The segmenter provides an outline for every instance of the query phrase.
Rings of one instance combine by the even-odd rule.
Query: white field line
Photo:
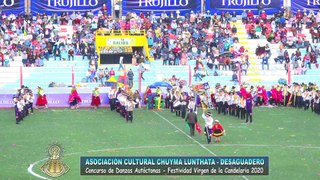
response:
[[[207,151],[214,156],[218,156],[215,153],[207,148],[202,144],[198,141],[194,139],[194,138],[190,136],[178,127],[172,123],[167,119],[158,113],[154,111],[154,113],[158,115],[161,118],[174,127],[182,133],[193,141],[201,147]],[[245,176],[240,176],[244,179],[247,180],[249,179]]]

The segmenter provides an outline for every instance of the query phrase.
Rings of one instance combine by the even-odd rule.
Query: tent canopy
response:
[[[152,88],[163,87],[172,89],[173,88],[172,85],[169,84],[169,83],[161,81],[157,82],[156,82],[150,85],[149,88]]]
[[[117,79],[113,76],[109,78],[106,82],[117,82]]]

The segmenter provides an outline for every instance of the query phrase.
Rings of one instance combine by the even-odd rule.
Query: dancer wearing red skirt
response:
[[[80,96],[79,95],[75,86],[73,86],[71,92],[69,96],[69,99],[70,109],[77,109],[78,107],[78,103],[80,103],[82,101]]]
[[[92,98],[91,105],[94,109],[96,109],[100,106],[98,105],[101,105],[100,93],[98,87],[96,87],[92,94]]]
[[[48,104],[46,96],[44,92],[44,89],[38,86],[38,96],[36,104],[36,108],[38,109],[40,107],[47,108],[47,104]]]
[[[212,128],[212,136],[216,137],[215,138],[214,142],[220,142],[221,140],[220,141],[220,136],[223,136],[225,132],[225,131],[222,126],[218,120],[215,120],[215,122]]]

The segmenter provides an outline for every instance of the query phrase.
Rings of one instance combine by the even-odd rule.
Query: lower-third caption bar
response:
[[[150,157],[80,157],[80,167],[81,175],[269,175],[269,157],[204,157],[200,156],[194,157],[155,157]]]

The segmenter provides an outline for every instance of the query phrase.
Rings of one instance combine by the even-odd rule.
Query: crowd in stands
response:
[[[195,70],[196,79],[201,79],[204,73],[201,72],[204,68],[213,69],[238,71],[237,63],[240,63],[242,75],[246,75],[249,64],[248,57],[249,59],[248,51],[242,46],[238,44],[237,28],[230,23],[237,20],[235,13],[223,12],[219,15],[208,12],[204,14],[191,12],[184,16],[180,16],[179,12],[168,14],[164,12],[157,19],[152,12],[144,14],[127,13],[125,28],[132,31],[139,29],[144,29],[148,31],[147,35],[149,44],[152,48],[152,54],[155,59],[163,59],[163,65],[185,65],[189,59],[197,60]],[[312,37],[312,43],[318,43],[320,35],[320,13],[316,14],[312,11],[297,12],[295,15],[288,9],[281,8],[281,10],[269,17],[264,10],[260,10],[259,15],[255,15],[250,10],[242,12],[242,20],[246,27],[250,38],[260,38],[264,37],[269,43],[275,44],[279,44],[279,53],[274,60],[277,63],[282,63],[286,64],[291,62],[296,74],[304,74],[307,67],[311,68],[310,64],[314,64],[318,67],[317,60],[319,53],[318,47],[308,42],[306,36],[302,33],[305,28],[309,29]],[[256,55],[262,59],[262,69],[269,69],[270,58],[272,54],[269,45],[257,48]],[[307,48],[307,54],[302,57],[298,54],[293,53],[290,58],[285,48],[297,48],[297,51],[302,48]],[[212,75],[219,75],[215,71]],[[287,64],[284,69],[288,70]]]
[[[220,15],[214,14],[213,16],[209,11],[203,14],[191,11],[183,16],[180,16],[180,12],[172,12],[170,13],[162,12],[158,19],[153,12],[148,12],[145,14],[128,13],[126,16],[125,29],[134,32],[143,29],[147,31],[147,36],[152,56],[157,60],[161,59],[163,61],[163,65],[186,65],[188,60],[196,60],[195,72],[195,76],[201,80],[201,76],[209,74],[218,75],[217,70],[233,70],[238,71],[238,66],[234,66],[239,63],[243,65],[243,70],[245,75],[248,65],[248,52],[238,43],[239,39],[237,36],[237,28],[233,25],[232,27],[232,21],[236,21],[236,15],[227,13]],[[207,69],[209,73],[203,71]]]
[[[292,13],[290,9],[281,8],[281,10],[273,15],[268,17],[264,11],[258,16],[254,16],[251,12],[246,13],[245,10],[242,15],[243,22],[246,24],[246,27],[249,37],[255,39],[263,37],[266,38],[269,43],[274,44],[278,44],[279,46],[277,54],[274,59],[276,63],[280,63],[285,65],[285,69],[288,70],[288,63],[293,64],[294,73],[299,75],[304,74],[307,70],[307,68],[311,69],[311,64],[315,64],[318,69],[318,64],[317,59],[319,56],[319,49],[317,45],[312,43],[319,43],[320,33],[320,11],[316,13],[312,10],[309,11],[305,10],[302,13],[299,9],[296,14]],[[264,65],[269,66],[269,59],[272,55],[268,44],[265,46],[258,46],[256,50],[257,57],[262,59],[262,69]],[[306,48],[306,54],[302,56],[300,49],[302,48]],[[297,50],[290,55],[286,49],[295,49]],[[310,33],[312,42],[308,42],[308,33]]]
[[[96,29],[97,29],[113,20],[111,17],[107,15],[107,9],[105,4],[98,13],[98,15],[94,15],[90,10],[82,14],[79,12],[56,14],[48,15],[44,13],[35,16],[18,14],[18,15],[2,13],[0,17],[0,58],[2,66],[9,66],[11,61],[22,61],[24,66],[43,66],[46,60],[49,60],[50,56],[55,60],[74,60],[74,56],[77,55],[81,56],[85,59],[91,60],[95,53],[94,34]],[[59,34],[59,25],[69,25],[73,27],[73,34],[64,37]]]
[[[35,16],[27,15],[2,14],[0,18],[0,58],[2,66],[8,66],[11,61],[22,60],[24,66],[42,66],[51,56],[55,60],[74,60],[74,56],[82,56],[82,60],[89,59],[89,69],[87,73],[87,82],[93,82],[102,81],[106,74],[102,75],[102,71],[98,71],[94,40],[96,30],[102,30],[117,31],[121,29],[128,30],[133,33],[142,30],[146,30],[146,34],[151,50],[150,54],[157,60],[161,59],[164,65],[186,65],[188,60],[196,60],[195,75],[199,80],[204,75],[219,75],[217,70],[227,70],[237,72],[240,64],[240,70],[245,76],[250,65],[248,51],[238,43],[237,27],[231,24],[238,20],[235,13],[224,12],[220,14],[207,12],[203,13],[190,11],[183,16],[178,11],[169,13],[163,12],[158,16],[151,12],[137,14],[133,12],[125,15],[125,21],[107,15],[107,10],[104,5],[96,16],[90,11],[83,14],[79,12],[56,14],[49,16],[44,13]],[[250,38],[258,38],[265,37],[270,44],[279,43],[279,52],[275,59],[275,63],[291,62],[297,74],[304,74],[307,68],[311,68],[311,64],[317,64],[317,59],[319,55],[319,48],[306,40],[303,30],[307,28],[311,34],[313,43],[318,43],[320,39],[320,12],[305,11],[294,14],[289,10],[281,8],[281,10],[270,17],[263,10],[259,10],[259,16],[255,15],[249,10],[242,13],[242,21],[246,26]],[[269,45],[257,48],[256,55],[262,59],[263,68],[266,64],[268,70],[271,54]],[[73,25],[74,34],[63,37],[59,36],[59,25]],[[148,61],[147,57],[140,53],[135,53],[134,58],[137,63]],[[290,55],[284,48],[297,48],[296,52]],[[299,48],[307,48],[307,54],[302,58]]]

